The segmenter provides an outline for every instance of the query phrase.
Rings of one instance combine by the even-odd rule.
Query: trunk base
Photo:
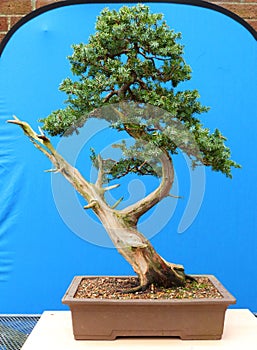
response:
[[[144,285],[139,284],[139,285],[129,289],[117,290],[120,292],[124,294],[131,293],[144,292],[150,285],[155,286],[161,286],[166,288],[170,288],[171,286],[169,285],[164,286],[163,284],[158,283],[151,283],[149,282],[148,284],[144,284]],[[187,280],[188,281],[192,282],[197,282],[197,281],[194,277],[189,275],[185,275],[185,283],[180,283],[177,285],[176,286],[173,282],[172,287],[177,287],[184,286]]]
[[[184,286],[187,280],[187,276],[184,271],[184,267],[181,265],[170,263],[164,260],[153,248],[150,244],[145,248],[137,248],[134,254],[134,260],[132,265],[139,278],[140,286],[131,291],[134,292],[145,289],[152,284],[166,288]]]

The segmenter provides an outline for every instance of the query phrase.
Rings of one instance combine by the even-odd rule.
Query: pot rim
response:
[[[90,279],[98,277],[109,277],[122,278],[133,277],[131,276],[119,276],[115,275],[111,276],[102,275],[82,276],[75,276],[72,281],[65,294],[61,302],[64,304],[70,305],[71,302],[74,305],[78,305],[88,303],[92,304],[96,304],[115,305],[113,304],[130,305],[134,304],[137,305],[153,305],[157,304],[162,305],[174,305],[178,304],[189,305],[198,305],[196,304],[206,305],[215,303],[223,306],[227,306],[231,304],[235,304],[236,300],[233,295],[230,294],[214,275],[205,275],[191,275],[194,277],[207,277],[218,290],[222,296],[222,298],[203,298],[187,299],[189,298],[181,299],[111,299],[89,298],[74,298],[74,296],[80,283],[84,279]]]

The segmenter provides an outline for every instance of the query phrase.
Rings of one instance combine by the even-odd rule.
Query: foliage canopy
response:
[[[46,118],[41,120],[44,124],[43,129],[53,136],[58,135],[68,136],[74,132],[78,132],[78,128],[84,125],[89,118],[102,118],[107,120],[111,127],[119,131],[126,131],[135,141],[133,145],[129,147],[124,141],[118,146],[124,154],[119,161],[111,160],[103,162],[105,177],[106,182],[119,178],[131,172],[135,172],[140,175],[150,175],[161,176],[161,166],[158,162],[158,155],[157,148],[167,151],[170,155],[176,154],[179,147],[191,158],[193,166],[202,165],[211,166],[212,170],[221,172],[231,178],[231,167],[240,167],[237,163],[230,159],[230,150],[224,143],[226,139],[217,128],[213,133],[202,125],[198,117],[202,113],[208,111],[208,107],[203,106],[199,101],[199,94],[197,90],[178,90],[178,84],[191,78],[191,67],[184,62],[183,53],[184,47],[178,42],[182,35],[171,30],[163,19],[163,15],[151,13],[148,6],[140,4],[132,7],[122,6],[119,11],[106,9],[102,11],[96,22],[96,32],[90,36],[87,44],[81,43],[73,46],[74,52],[69,58],[75,79],[67,78],[60,84],[60,90],[67,94],[67,108],[56,110]],[[133,104],[134,117],[127,116],[125,103]],[[91,158],[96,166],[99,166],[96,153],[92,150]],[[98,111],[105,106],[110,107],[103,113]],[[154,111],[145,106],[157,107]],[[142,158],[147,160],[142,164]]]

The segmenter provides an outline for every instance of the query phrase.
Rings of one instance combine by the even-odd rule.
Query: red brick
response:
[[[242,4],[235,4],[225,3],[221,6],[229,10],[238,15],[244,19],[256,19],[257,17],[257,3],[253,4],[246,4],[240,3]]]
[[[222,6],[223,3],[226,3],[224,4],[232,2],[235,3],[240,3],[243,1],[237,0],[234,1],[230,0],[211,0],[213,1],[208,1],[209,3],[213,3],[218,5],[221,6]]]
[[[0,31],[2,32],[6,32],[8,29],[8,18],[6,17],[2,17],[1,15],[0,20]]]
[[[36,0],[36,8],[41,8],[39,7],[45,6],[59,1],[61,0]]]
[[[248,21],[248,22],[257,32],[257,18],[256,20]]]
[[[255,4],[256,2],[256,0],[243,0],[240,2],[245,3],[250,3]],[[231,2],[232,2],[232,1],[231,0]]]
[[[4,15],[21,14],[26,14],[32,11],[32,4],[31,0],[0,0],[0,14]]]
[[[19,21],[23,16],[10,16],[10,27],[11,27]]]
[[[5,36],[5,33],[0,33],[0,43],[2,41]]]

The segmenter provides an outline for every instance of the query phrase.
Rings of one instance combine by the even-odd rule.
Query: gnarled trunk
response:
[[[120,253],[131,265],[138,276],[140,281],[139,289],[143,289],[152,283],[168,287],[180,286],[185,284],[186,277],[183,266],[170,263],[164,260],[155,250],[151,244],[137,229],[133,222],[129,222],[128,217],[114,210],[110,210],[102,205],[99,208],[94,210],[99,218],[117,249]]]
[[[28,123],[21,121],[16,117],[8,122],[19,125],[35,146],[48,157],[55,167],[53,171],[61,173],[85,199],[89,203],[83,208],[88,209],[92,209],[99,218],[117,249],[122,255],[131,265],[138,276],[140,281],[139,288],[143,289],[150,284],[154,283],[165,287],[178,286],[183,285],[187,277],[182,266],[166,262],[154,249],[151,244],[137,229],[137,223],[140,217],[169,194],[174,178],[174,172],[171,158],[167,152],[163,151],[160,160],[162,164],[162,180],[158,188],[147,196],[136,203],[122,210],[116,210],[107,204],[104,197],[105,192],[119,186],[117,185],[103,187],[103,173],[101,163],[101,157],[99,157],[99,167],[98,178],[95,184],[88,182],[81,174],[78,170],[73,167],[55,150],[50,141],[44,134],[38,134],[32,129]]]

